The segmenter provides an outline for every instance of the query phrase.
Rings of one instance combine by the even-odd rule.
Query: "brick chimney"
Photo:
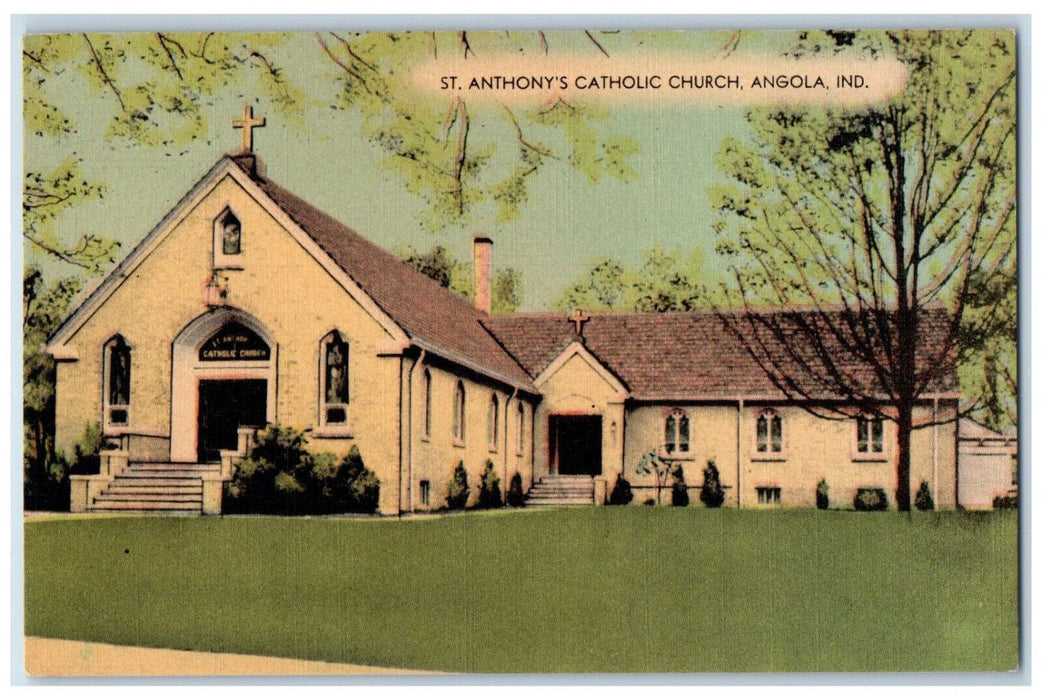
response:
[[[473,240],[474,305],[478,310],[487,313],[491,313],[491,276],[492,240],[482,234],[477,234]]]

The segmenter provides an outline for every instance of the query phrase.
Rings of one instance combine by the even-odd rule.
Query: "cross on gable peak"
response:
[[[266,120],[264,117],[254,119],[252,106],[248,104],[244,104],[242,118],[233,120],[232,123],[233,128],[243,128],[242,143],[240,151],[241,154],[249,154],[253,152],[253,129],[265,126]]]
[[[583,334],[583,325],[590,320],[590,316],[588,314],[584,313],[582,309],[576,308],[570,318],[569,316],[569,321],[575,324],[576,331],[577,335],[582,336]]]

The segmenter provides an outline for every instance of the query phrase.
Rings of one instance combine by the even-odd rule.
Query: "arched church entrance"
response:
[[[261,427],[274,420],[276,347],[268,330],[250,315],[237,309],[219,308],[210,311],[189,323],[174,340],[173,348],[171,460],[188,462],[215,462],[220,460],[220,450],[237,448],[239,427]]]

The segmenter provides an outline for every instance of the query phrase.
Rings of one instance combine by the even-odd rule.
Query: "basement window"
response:
[[[758,503],[763,504],[779,504],[781,497],[781,487],[764,487],[756,487]]]

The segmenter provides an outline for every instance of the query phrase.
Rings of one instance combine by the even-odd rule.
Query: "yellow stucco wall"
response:
[[[315,427],[319,419],[319,342],[331,329],[338,329],[350,344],[351,403],[349,411],[350,438],[312,435],[311,449],[344,453],[356,442],[368,467],[381,479],[381,511],[396,512],[398,501],[398,422],[400,357],[377,355],[391,337],[273,217],[246,193],[232,178],[226,176],[187,213],[113,293],[69,339],[80,359],[59,364],[57,400],[57,445],[68,454],[86,424],[102,419],[102,345],[117,332],[123,335],[132,350],[130,432],[156,435],[169,440],[171,432],[171,345],[180,330],[205,311],[203,291],[212,271],[213,222],[229,205],[242,223],[241,270],[222,270],[228,291],[226,303],[249,314],[267,329],[275,341],[278,393],[271,419],[296,428]]]
[[[449,482],[457,464],[462,461],[468,473],[471,505],[477,500],[480,478],[486,467],[486,461],[491,460],[504,495],[514,474],[520,472],[526,490],[531,485],[532,465],[532,444],[531,440],[533,404],[529,398],[512,397],[513,391],[478,381],[473,375],[466,375],[441,366],[425,363],[416,369],[413,382],[413,411],[412,509],[417,510],[434,510],[445,506]],[[453,433],[453,414],[456,388],[459,381],[463,381],[465,396],[465,428],[463,441],[457,440]],[[498,434],[494,445],[489,442],[490,406],[494,393],[499,399]],[[424,370],[431,375],[431,422],[428,434],[424,432],[425,396]],[[517,406],[519,401],[525,404],[524,436],[519,453],[517,436],[519,425]],[[421,496],[421,481],[429,482],[429,501],[424,505]]]
[[[867,460],[855,452],[856,426],[855,420],[830,421],[791,405],[745,405],[739,439],[738,402],[730,405],[661,405],[633,407],[627,412],[625,474],[634,487],[635,503],[653,496],[653,478],[635,471],[643,453],[663,445],[665,417],[675,408],[686,410],[691,422],[690,453],[673,456],[683,468],[688,485],[701,485],[703,471],[709,459],[715,460],[725,489],[726,505],[759,506],[757,487],[781,488],[781,506],[814,507],[817,483],[824,477],[828,484],[831,504],[835,507],[851,507],[858,487],[877,487],[885,489],[892,508],[895,503],[896,425],[891,422],[884,423],[884,453]],[[928,482],[937,507],[955,507],[955,431],[954,422],[913,432],[911,485],[913,498],[922,481]],[[783,449],[780,454],[766,456],[756,451],[756,419],[768,408],[783,418]],[[932,406],[924,405],[916,410],[916,421],[926,421],[932,416]],[[691,490],[692,503],[698,503],[697,491]],[[937,453],[935,478],[934,471],[935,432]],[[663,501],[669,502],[669,492],[663,492]],[[741,450],[741,474],[737,456]]]

